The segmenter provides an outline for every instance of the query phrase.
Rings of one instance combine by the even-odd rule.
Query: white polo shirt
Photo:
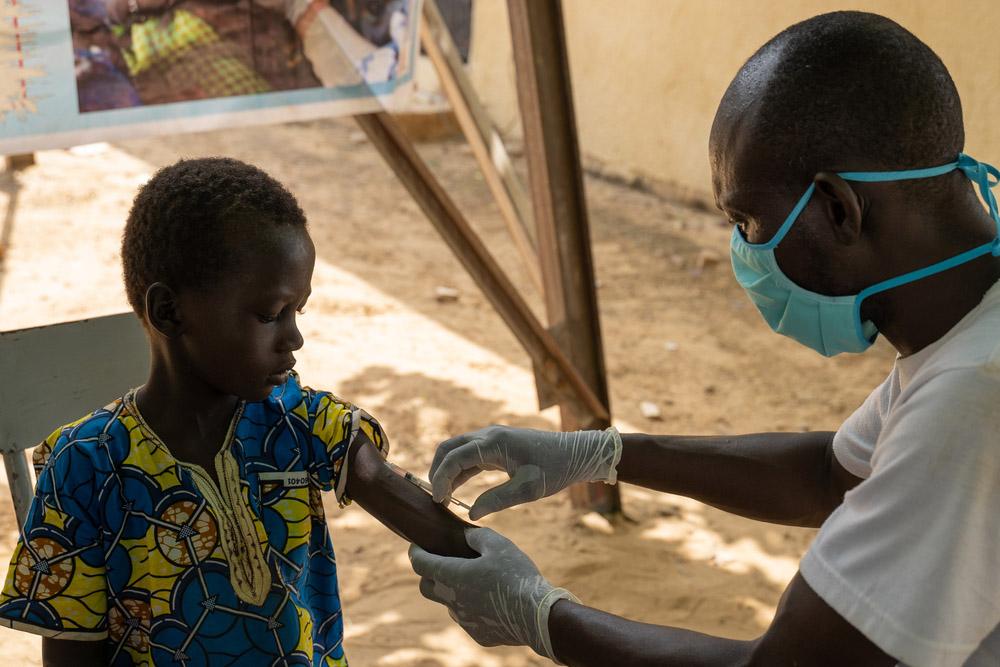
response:
[[[940,340],[911,356],[897,359],[891,374],[838,430],[832,447],[842,467],[865,480],[846,494],[843,504],[827,519],[801,564],[802,575],[820,597],[884,651],[908,666],[1000,667],[1000,286],[997,282],[979,304]]]

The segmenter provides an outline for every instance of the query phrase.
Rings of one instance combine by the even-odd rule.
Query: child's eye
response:
[[[278,318],[278,316],[258,315],[258,319],[260,322],[265,324],[275,322]]]

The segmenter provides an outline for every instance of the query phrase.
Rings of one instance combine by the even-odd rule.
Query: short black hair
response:
[[[755,98],[754,130],[769,152],[790,178],[807,179],[822,170],[898,170],[935,166],[955,160],[965,143],[960,97],[953,81],[941,59],[922,41],[894,21],[876,14],[854,11],[840,11],[817,16],[788,27],[760,48],[745,64],[727,92]],[[760,72],[771,68],[769,75],[761,79]]]
[[[287,189],[261,169],[232,158],[212,157],[182,160],[161,169],[139,190],[129,214],[122,241],[122,258],[124,279],[128,300],[137,314],[144,318],[145,293],[151,284],[162,281],[174,288],[200,288],[230,269],[240,254],[233,251],[230,233],[234,227],[245,229],[248,234],[267,226],[291,225],[305,228],[306,218],[295,198]]]

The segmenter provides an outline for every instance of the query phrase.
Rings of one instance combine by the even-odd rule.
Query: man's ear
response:
[[[842,244],[851,245],[858,241],[861,237],[863,220],[862,209],[862,203],[858,195],[845,180],[835,173],[831,172],[820,172],[814,178],[816,195],[825,208],[826,216],[830,223],[835,236]]]
[[[145,309],[146,319],[152,329],[167,338],[175,338],[183,331],[183,324],[179,310],[176,293],[163,282],[155,282],[148,287],[145,296]]]

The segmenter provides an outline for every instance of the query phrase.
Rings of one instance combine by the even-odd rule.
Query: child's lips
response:
[[[295,364],[294,360],[281,369],[269,375],[267,379],[269,384],[279,385],[284,384],[287,380],[291,371]]]
[[[287,370],[277,373],[272,374],[267,378],[268,384],[279,385],[283,385],[287,380],[289,375],[289,371]]]

